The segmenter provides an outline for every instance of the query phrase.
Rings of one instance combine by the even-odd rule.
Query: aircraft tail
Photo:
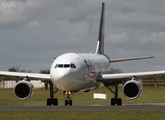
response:
[[[97,45],[95,54],[96,53],[97,54],[104,54],[104,9],[105,3],[102,3],[102,8],[100,22],[99,33]]]

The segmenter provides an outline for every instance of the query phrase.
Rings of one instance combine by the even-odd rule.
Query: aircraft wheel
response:
[[[68,100],[65,100],[65,106],[68,106]]]
[[[116,98],[112,98],[111,101],[111,105],[114,106],[116,104],[120,106],[121,104],[122,106],[122,99],[121,98],[117,98],[116,100]]]
[[[56,106],[58,105],[58,99],[56,98],[54,99],[53,100],[53,105]]]
[[[115,98],[111,98],[111,106],[114,106],[115,104]]]
[[[47,100],[47,106],[51,106],[52,104],[51,100],[52,101],[49,97]]]
[[[69,100],[69,106],[72,106],[72,100]]]
[[[69,106],[67,105],[72,106],[72,100],[65,100],[65,106]]]
[[[56,98],[53,99],[49,98],[47,100],[47,106],[56,105],[58,105],[58,99]]]
[[[117,100],[117,105],[121,106],[122,104],[122,100],[123,99],[119,98]]]

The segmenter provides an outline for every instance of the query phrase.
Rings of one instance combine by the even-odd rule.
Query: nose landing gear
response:
[[[72,106],[72,101],[70,95],[71,95],[73,94],[69,91],[70,92],[66,91],[68,92],[64,91],[64,95],[68,95],[66,96],[65,105],[66,106]]]

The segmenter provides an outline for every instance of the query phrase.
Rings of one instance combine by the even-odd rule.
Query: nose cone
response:
[[[58,81],[61,80],[59,81],[64,80],[67,78],[68,78],[70,71],[66,69],[62,69],[64,70],[56,70],[53,78],[54,78],[55,81]]]
[[[52,81],[57,88],[61,90],[66,91],[71,90],[71,85],[74,83],[75,79],[71,71],[69,70],[71,69],[56,69],[54,72],[54,74],[52,74],[51,79],[54,79]]]

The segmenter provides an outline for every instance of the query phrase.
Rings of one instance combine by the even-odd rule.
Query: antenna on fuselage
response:
[[[100,22],[99,33],[97,45],[95,54],[96,53],[97,54],[104,54],[104,8],[105,4],[103,1],[102,6],[102,8]]]

